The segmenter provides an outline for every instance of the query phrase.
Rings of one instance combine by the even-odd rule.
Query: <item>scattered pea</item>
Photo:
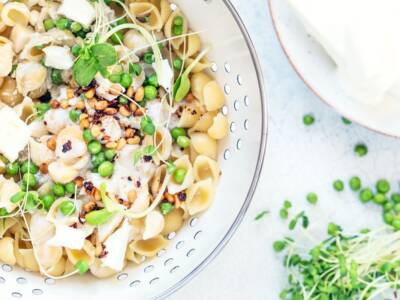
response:
[[[51,73],[51,77],[52,83],[56,85],[60,85],[64,83],[63,78],[62,80],[61,70],[56,69],[52,69]]]
[[[48,194],[41,197],[40,200],[41,201],[43,206],[46,211],[50,211],[49,210],[54,202],[55,202],[55,197],[53,195],[49,194]]]
[[[158,87],[159,86],[158,82],[158,79],[156,74],[151,74],[147,79],[147,83],[155,87]]]
[[[90,130],[91,129],[85,129],[83,132],[83,136],[84,140],[88,143],[92,141],[93,140],[93,136]]]
[[[114,169],[114,167],[112,163],[108,161],[104,161],[106,162],[101,163],[98,168],[98,172],[100,176],[104,177],[108,177],[112,176]]]
[[[21,167],[21,172],[24,174],[28,172],[32,174],[34,174],[38,173],[39,169],[38,166],[37,166],[31,161],[25,160],[27,161],[24,161]]]
[[[173,175],[174,181],[179,184],[182,184],[185,178],[187,172],[186,170],[182,168],[177,168],[179,169],[176,169]]]
[[[19,168],[19,164],[16,160],[15,162],[7,164],[6,167],[6,173],[9,175],[17,175],[19,172],[20,166]]]
[[[52,190],[55,196],[60,197],[66,196],[65,195],[65,189],[63,185],[58,183],[57,183],[53,185]]]
[[[400,230],[400,220],[394,220],[391,225],[397,230]]]
[[[392,224],[394,220],[394,216],[393,213],[389,212],[385,212],[383,215],[384,222],[389,225],[391,225]]]
[[[120,83],[121,81],[121,74],[110,74],[109,77],[108,77],[111,82],[116,83]]]
[[[93,166],[96,167],[97,167],[102,163],[105,161],[106,161],[105,153],[103,152],[99,152],[98,154],[92,155],[91,161]]]
[[[139,64],[133,63],[129,63],[129,73],[135,76],[137,76],[141,74],[142,72],[142,68]]]
[[[162,202],[160,206],[160,210],[163,215],[166,215],[172,211],[173,207],[173,205],[169,202]]]
[[[97,154],[102,150],[102,146],[100,142],[96,140],[92,140],[88,145],[88,149],[89,153],[93,154],[91,155]]]
[[[338,179],[339,180],[335,180],[333,184],[333,186],[336,191],[340,191],[339,192],[344,190],[344,185],[343,181]]]
[[[178,26],[182,26],[184,21],[182,17],[183,16],[176,16],[175,18],[174,16],[173,23],[174,25]]]
[[[121,105],[125,105],[128,104],[129,100],[125,97],[121,96],[119,98],[119,102]]]
[[[171,130],[171,135],[173,138],[173,139],[177,140],[178,138],[178,137],[182,136],[186,136],[186,130],[183,128],[176,127]]]
[[[351,178],[349,182],[349,187],[350,185],[351,190],[356,191],[360,190],[361,188],[361,181],[359,177],[355,176]]]
[[[377,204],[382,205],[387,201],[387,199],[385,195],[381,193],[376,193],[378,194],[375,194],[373,198],[373,202]]]
[[[282,219],[288,219],[289,215],[289,213],[287,209],[285,208],[280,209],[280,213],[279,211],[280,217]]]
[[[177,140],[177,142],[178,146],[182,148],[186,148],[190,146],[190,139],[186,136],[179,136]]]
[[[144,54],[143,59],[146,64],[152,64],[154,61],[154,54],[152,52],[148,52]]]
[[[304,125],[308,126],[312,125],[315,121],[315,119],[313,115],[311,114],[307,114],[303,116],[303,121]]]
[[[60,208],[61,213],[66,216],[72,215],[75,212],[76,208],[73,202],[71,201],[65,201],[61,203]]]
[[[82,260],[81,260],[77,262],[74,267],[75,267],[75,268],[78,272],[80,275],[84,275],[89,269],[89,265],[86,261]]]
[[[68,19],[64,18],[60,18],[56,20],[55,25],[58,29],[63,30],[67,29],[69,25],[69,23]]]
[[[380,179],[376,184],[376,188],[378,192],[385,194],[390,191],[390,184],[387,180],[383,179]]]
[[[144,96],[146,100],[152,100],[156,98],[157,96],[158,91],[157,91],[156,87],[155,87],[151,85],[148,85],[144,87]]]
[[[400,213],[400,203],[396,204],[395,204],[393,208],[393,209],[396,213]]]
[[[318,197],[317,194],[313,193],[309,193],[307,196],[307,201],[311,204],[315,205],[318,201]]]
[[[400,194],[396,193],[393,193],[391,196],[391,200],[396,203],[400,203]]]
[[[368,149],[366,145],[360,143],[355,146],[354,151],[359,157],[363,157],[364,156],[368,153]]]
[[[75,194],[75,190],[76,184],[74,182],[70,182],[65,185],[65,190],[67,194]]]
[[[107,149],[109,150],[106,150],[104,154],[105,154],[105,158],[110,161],[111,161],[115,158],[116,154],[116,151],[112,149]]]
[[[77,110],[74,110],[74,109],[70,111],[69,114],[70,119],[72,122],[76,122],[78,121],[81,114],[81,112]]]
[[[361,202],[365,203],[371,201],[373,197],[373,193],[371,189],[370,188],[366,188],[362,190],[361,189],[359,196],[359,200],[360,198]]]
[[[173,60],[173,66],[177,71],[181,71],[183,66],[183,62],[182,59],[178,58],[177,58]]]
[[[23,176],[23,182],[26,186],[30,188],[34,188],[36,186],[37,182],[37,181],[34,175],[30,173],[25,173]]]
[[[73,47],[72,45],[71,52],[75,57],[78,57],[79,56],[82,49],[82,47],[80,45],[76,44]]]
[[[45,19],[43,22],[44,27],[45,31],[48,31],[54,28],[55,26],[55,24],[53,20],[51,19]]]
[[[282,252],[286,247],[286,243],[283,241],[275,241],[273,244],[273,248],[275,252]]]
[[[127,73],[123,73],[121,76],[121,80],[120,83],[124,88],[128,88],[132,85],[133,79],[131,75]]]

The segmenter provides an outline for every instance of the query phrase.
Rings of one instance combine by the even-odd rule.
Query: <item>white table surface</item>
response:
[[[319,100],[304,84],[297,76],[289,64],[280,47],[273,30],[266,0],[232,0],[244,21],[256,46],[263,68],[265,80],[269,89],[268,112],[269,116],[269,128],[267,154],[263,172],[256,194],[245,218],[231,241],[218,257],[197,277],[170,298],[175,300],[222,299],[278,299],[278,293],[285,283],[285,273],[279,256],[275,255],[271,249],[272,242],[287,234],[287,224],[278,217],[280,207],[286,198],[290,199],[294,205],[291,215],[305,209],[311,220],[310,230],[312,235],[322,236],[329,221],[338,222],[350,233],[367,225],[378,226],[381,222],[380,211],[372,205],[361,205],[354,194],[347,190],[339,194],[332,189],[332,183],[335,179],[340,178],[347,181],[352,175],[359,175],[366,184],[370,185],[382,176],[391,180],[393,188],[399,189],[397,171],[400,164],[400,156],[396,154],[400,149],[400,141],[371,132],[357,125],[344,126],[338,114]],[[354,155],[353,148],[359,141],[368,144],[369,154],[365,157],[359,158]],[[311,191],[316,192],[320,199],[317,206],[313,207],[306,202],[305,195]],[[313,126],[305,127],[302,122],[303,115],[310,112],[315,115],[316,121]],[[257,222],[253,220],[257,213],[265,208],[272,212],[263,220]]]

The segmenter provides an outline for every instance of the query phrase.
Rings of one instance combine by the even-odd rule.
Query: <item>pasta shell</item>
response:
[[[177,55],[182,59],[185,60],[193,56],[201,50],[201,42],[200,37],[196,34],[192,34],[186,37],[181,45],[176,51]]]
[[[29,91],[33,91],[41,87],[44,83],[46,79],[47,75],[47,69],[39,63],[35,62],[25,62],[23,63],[19,63],[16,69],[16,74],[17,86],[18,92],[23,95],[27,95]]]
[[[0,101],[12,107],[13,107],[19,103],[23,100],[23,96],[16,90],[16,86],[17,86],[16,80],[10,77],[6,77],[0,89]]]
[[[31,137],[29,142],[30,148],[30,152],[31,158],[34,163],[39,166],[44,163],[48,164],[54,161],[56,157],[55,156],[54,152],[49,149],[46,144],[41,143],[37,142],[32,138]]]
[[[129,6],[130,11],[138,24],[139,24],[148,30],[153,30],[157,31],[162,29],[163,24],[160,13],[156,6],[150,3],[142,2],[137,2],[135,3],[131,3]]]
[[[215,186],[211,178],[198,182],[192,186],[187,190],[187,194],[186,205],[188,209],[190,215],[194,215],[204,211],[210,207],[212,203],[214,195],[214,188]]]
[[[140,56],[147,52],[150,48],[151,47],[145,38],[137,31],[132,29],[127,31],[124,35],[124,37],[123,42],[126,47],[131,50],[134,50],[134,54]]]
[[[165,216],[165,225],[163,230],[161,233],[163,236],[167,235],[172,232],[176,232],[177,231],[182,227],[184,219],[183,220],[184,212],[180,207],[179,209],[175,209],[171,212],[166,215]]]
[[[53,181],[58,183],[65,184],[73,180],[79,175],[79,171],[75,168],[65,164],[65,163],[58,161],[51,163],[48,167],[49,174]]]
[[[165,0],[139,0],[135,2],[149,2],[156,6],[159,11],[160,11],[162,22],[164,25],[172,11],[169,1]]]
[[[25,96],[21,104],[16,105],[13,109],[17,114],[20,118],[22,120],[28,123],[28,122],[34,118],[32,118],[35,113],[36,110],[35,109],[34,104],[31,98],[27,96]]]
[[[175,10],[169,17],[164,26],[164,33],[167,39],[169,39],[170,44],[172,45],[174,49],[179,49],[182,44],[184,43],[185,39],[184,35],[188,32],[188,23],[185,17],[180,10]],[[182,17],[184,21],[183,20],[182,32],[182,36],[174,36],[173,31],[174,24],[173,24],[175,17],[179,17],[178,16]]]
[[[68,111],[60,108],[58,109],[52,109],[46,112],[44,119],[46,126],[49,131],[54,134],[57,134],[65,127],[70,124],[70,120]]]
[[[218,113],[213,119],[213,123],[211,127],[208,129],[208,133],[211,138],[216,139],[222,139],[228,135],[228,130],[229,125],[228,122],[228,118],[221,113]]]
[[[200,59],[200,61],[196,63],[192,70],[192,73],[197,73],[202,72],[210,68],[211,64],[207,57],[203,57],[205,58]],[[194,61],[194,58],[189,58],[185,60],[185,66],[187,67],[191,65]]]
[[[212,139],[208,134],[202,133],[193,133],[191,136],[191,144],[196,152],[196,153],[205,155],[215,160],[217,159],[217,150],[218,148],[216,140]]]
[[[13,26],[17,24],[20,24],[24,26],[27,26],[29,21],[30,16],[30,12],[28,8],[25,4],[18,2],[7,2],[9,3],[5,4],[1,12],[1,16],[2,22],[8,26]]]
[[[12,70],[13,58],[14,55],[12,47],[12,42],[6,38],[2,36],[0,36],[0,54],[1,52],[0,59],[0,77],[3,77],[8,75],[11,71]]]
[[[10,39],[12,42],[13,48],[16,53],[20,53],[24,48],[25,46],[29,41],[34,31],[29,27],[26,27],[22,25],[18,24],[13,27],[10,35]]]
[[[157,211],[152,211],[146,216],[145,221],[145,226],[143,234],[143,240],[147,240],[152,238],[160,234],[162,231],[164,227],[164,218],[162,214]]]
[[[203,93],[204,104],[207,110],[210,111],[214,111],[219,109],[224,105],[225,101],[225,97],[223,92],[221,88],[216,81],[211,81],[204,86]]]
[[[150,187],[151,189],[151,193],[154,195],[158,194],[166,176],[167,176],[167,172],[166,167],[165,165],[161,165],[156,171],[152,179]]]
[[[4,236],[8,231],[8,230],[16,224],[17,220],[14,218],[7,218],[5,219],[1,219],[0,222],[0,239],[4,237]]]
[[[63,253],[63,249],[60,247],[55,247],[44,245],[38,245],[40,246],[35,246],[37,256],[41,266],[46,270],[51,268],[57,264],[62,258]]]
[[[217,162],[214,160],[208,157],[203,155],[200,155],[196,157],[196,158],[193,166],[195,179],[197,181],[201,181],[210,178],[215,182],[218,181],[221,171]]]
[[[97,232],[96,241],[97,243],[101,243],[105,241],[115,230],[115,229],[119,227],[123,220],[123,216],[119,214],[117,214],[111,218],[108,222],[99,226],[98,225]]]
[[[181,114],[181,116],[177,125],[179,127],[185,128],[189,128],[193,126],[200,118],[201,114],[200,107],[197,102],[193,102],[186,105]]]
[[[189,130],[189,134],[191,134],[194,132],[207,132],[210,127],[211,127],[213,123],[214,115],[212,112],[208,112],[204,114],[200,117],[200,118]]]
[[[203,92],[205,85],[213,80],[207,75],[203,72],[199,72],[201,73],[194,73],[191,77],[191,89],[193,94],[196,99],[199,99],[202,104],[204,103]]]
[[[38,138],[47,135],[48,133],[47,127],[45,126],[43,121],[38,119],[37,119],[30,123],[29,126],[31,134],[31,137],[36,138]]]
[[[95,277],[100,278],[107,278],[112,276],[119,272],[117,271],[107,267],[103,267],[102,264],[101,260],[96,258],[94,262],[90,267],[90,271]]]
[[[61,257],[59,261],[55,264],[50,267],[46,270],[46,273],[52,276],[60,276],[63,274],[64,274],[66,267],[66,259],[65,257]]]
[[[157,253],[163,249],[168,245],[168,240],[167,240],[162,236],[160,235],[153,238],[146,240],[141,240],[135,241],[130,244],[128,248],[132,253],[136,253],[143,256],[148,257],[152,257],[156,256]]]
[[[14,239],[10,237],[5,237],[1,239],[0,240],[0,261],[10,265],[15,265],[17,261],[14,252]]]
[[[171,180],[168,185],[168,192],[171,194],[175,194],[180,192],[186,189],[193,184],[194,180],[193,168],[191,164],[187,155],[184,156],[174,161],[176,168],[184,169],[186,170],[186,174],[184,180],[181,184],[176,183],[174,180]]]
[[[13,179],[9,179],[1,180],[4,179],[1,175],[0,182],[0,207],[5,208],[8,212],[12,212],[17,206],[17,204],[12,203],[10,200],[11,197],[21,190],[17,183],[15,183]]]
[[[55,152],[58,158],[60,158],[64,163],[71,164],[76,159],[81,157],[87,153],[87,145],[83,139],[82,132],[79,126],[73,125],[74,126],[69,126],[61,130],[58,135],[56,141],[56,148]]]
[[[69,261],[74,265],[79,261],[86,261],[89,265],[89,266],[93,264],[95,260],[95,248],[90,241],[86,240],[85,239],[84,245],[82,250],[77,250],[65,248],[66,252]]]

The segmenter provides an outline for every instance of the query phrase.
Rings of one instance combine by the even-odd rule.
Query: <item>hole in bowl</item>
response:
[[[163,257],[161,256],[165,255],[166,251],[167,250],[163,249],[161,250],[157,253],[157,257]]]
[[[153,278],[152,280],[150,280],[149,284],[152,285],[156,284],[159,280],[161,278],[158,277]]]
[[[189,225],[190,223],[190,227],[192,227],[196,226],[196,225],[198,222],[198,218],[193,218],[191,219]]]
[[[141,281],[140,280],[136,280],[132,282],[128,285],[131,287],[136,287],[140,285]]]
[[[212,63],[210,69],[211,67],[212,72],[217,72],[218,71],[218,67],[216,63],[214,62]]]
[[[244,122],[244,130],[246,130],[246,132],[249,128],[249,121],[247,118]]]
[[[11,295],[12,297],[17,298],[22,298],[23,297],[22,293],[16,292],[12,292]]]
[[[239,86],[240,84],[240,87],[243,83],[243,80],[240,74],[238,74],[237,77],[237,82]]]
[[[235,100],[234,103],[234,107],[235,111],[239,111],[240,107],[240,102],[237,100]]]
[[[178,266],[174,266],[176,267],[173,267],[170,271],[171,274],[177,271],[180,267]]]
[[[224,158],[225,160],[229,160],[229,159],[231,155],[231,153],[229,149],[226,149],[224,152]]]
[[[194,238],[196,240],[200,238],[202,234],[202,231],[199,231],[195,233]]]
[[[224,87],[224,91],[226,95],[229,95],[231,92],[231,87],[227,84],[225,84]]]
[[[222,107],[222,111],[221,109],[223,115],[227,116],[228,114],[228,108],[226,105]]]
[[[250,97],[246,96],[244,98],[244,103],[247,108],[249,105],[249,98]]]
[[[23,277],[18,277],[16,280],[17,283],[20,284],[26,284],[27,283],[27,279]]]
[[[241,150],[242,146],[242,140],[240,139],[238,139],[236,144],[236,148],[237,150]]]
[[[167,238],[168,240],[172,240],[176,235],[176,232],[172,232],[168,234]]]
[[[230,130],[233,134],[235,132],[237,127],[235,122],[231,122],[230,129]]]
[[[230,73],[231,71],[231,65],[229,63],[225,63],[224,68],[226,72],[226,73]]]
[[[155,266],[154,268],[154,265],[150,265],[144,268],[144,273],[149,273],[154,270]]]
[[[43,290],[39,289],[33,289],[32,292],[33,295],[38,296],[43,294]]]
[[[186,255],[187,257],[191,257],[195,252],[195,248],[194,250],[193,248],[189,250]]]
[[[165,259],[164,266],[168,266],[169,265],[173,262],[173,258],[170,258],[166,260]]]
[[[44,280],[45,284],[50,285],[54,285],[55,284],[55,280],[51,278],[47,278]]]
[[[9,265],[7,264],[3,264],[2,266],[2,270],[5,272],[10,272],[14,269]]]
[[[179,241],[176,245],[176,249],[181,249],[184,245],[184,241]]]
[[[127,279],[128,278],[128,274],[126,273],[122,273],[118,275],[117,278],[119,281],[123,281]]]

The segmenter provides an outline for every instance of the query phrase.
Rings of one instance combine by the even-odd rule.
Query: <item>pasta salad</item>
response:
[[[220,111],[226,99],[218,83],[207,73],[209,47],[203,47],[198,33],[191,30],[187,19],[180,8],[166,0],[64,0],[60,1],[38,0],[23,0],[0,3],[0,261],[56,279],[89,272],[100,279],[124,270],[128,262],[139,264],[155,255],[168,245],[168,234],[177,231],[188,217],[205,211],[212,204],[216,185],[221,174],[217,160],[218,142],[228,135],[228,119]]]

